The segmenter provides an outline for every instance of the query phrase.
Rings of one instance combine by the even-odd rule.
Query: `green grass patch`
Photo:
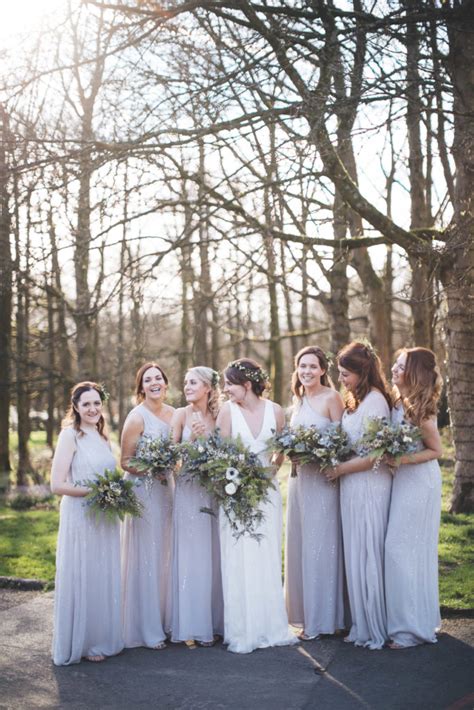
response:
[[[59,514],[58,510],[38,510],[18,511],[2,504],[0,508],[0,575],[26,578],[41,579],[50,582],[54,581],[55,571],[55,553]]]
[[[441,467],[443,476],[442,513],[439,548],[440,590],[440,604],[445,608],[456,610],[474,610],[474,515],[453,515],[448,512],[454,474],[453,449],[449,431],[445,430],[442,435],[444,451]],[[59,515],[57,510],[45,509],[16,510],[4,505],[0,505],[0,575],[43,579],[47,581],[53,581],[55,572],[55,549]],[[33,432],[32,450],[39,458],[48,456],[44,432]],[[284,464],[279,476],[284,505],[286,504],[287,482],[290,469],[289,464]],[[16,436],[12,435],[12,444]]]

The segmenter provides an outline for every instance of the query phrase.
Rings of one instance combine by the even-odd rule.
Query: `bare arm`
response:
[[[355,457],[339,464],[335,467],[325,469],[324,473],[329,480],[334,480],[344,475],[367,471],[371,469],[375,462],[374,460],[368,457]]]
[[[280,433],[285,425],[285,417],[284,412],[281,406],[273,402],[276,424],[276,433]],[[271,462],[275,467],[277,472],[283,462],[285,457],[283,453],[275,453],[272,457]]]
[[[218,415],[216,422],[216,428],[219,428],[221,433],[223,437],[231,437],[231,415],[228,403],[225,403],[221,408]]]
[[[406,454],[397,459],[387,457],[383,460],[391,465],[396,466],[404,464],[418,464],[438,459],[442,454],[442,444],[435,417],[422,422],[420,426],[422,439],[424,447],[421,451],[415,452],[410,454]]]
[[[51,477],[51,490],[53,494],[62,495],[68,495],[74,497],[83,497],[87,495],[90,490],[86,487],[74,485],[68,478],[69,473],[72,461],[76,448],[74,433],[70,428],[62,431],[58,440],[52,464]]]
[[[137,443],[144,430],[144,425],[142,417],[137,412],[127,417],[123,428],[121,440],[121,467],[126,471],[134,475],[140,476],[145,475],[132,468],[129,464],[130,459],[135,455]]]
[[[176,409],[171,420],[171,437],[174,443],[176,444],[181,442],[184,427],[185,419],[185,408]]]
[[[334,391],[329,400],[329,416],[332,422],[340,422],[344,411],[344,405],[343,400],[338,391]]]

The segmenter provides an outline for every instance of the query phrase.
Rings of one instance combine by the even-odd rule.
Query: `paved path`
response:
[[[438,644],[399,652],[385,650],[376,652],[355,648],[339,639],[329,638],[294,647],[268,649],[241,656],[229,653],[219,644],[209,649],[172,644],[163,652],[140,649],[129,650],[98,665],[85,662],[70,667],[54,668],[50,658],[53,593],[39,595],[0,611],[0,709],[5,710],[34,710],[38,708],[68,708],[72,710],[155,708],[159,710],[351,710],[361,708],[379,710],[447,710],[471,710],[474,706],[474,650],[465,642],[448,633],[442,633]]]

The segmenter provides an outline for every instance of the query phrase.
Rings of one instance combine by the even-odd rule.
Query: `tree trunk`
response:
[[[10,471],[9,432],[10,382],[11,339],[12,297],[12,262],[10,236],[10,216],[9,205],[7,148],[10,138],[8,116],[2,104],[0,104],[0,472]]]
[[[447,263],[440,275],[446,290],[448,307],[446,323],[448,362],[448,393],[454,441],[456,449],[455,482],[450,509],[456,513],[474,511],[474,412],[472,404],[472,384],[474,380],[474,259],[474,176],[474,73],[472,67],[472,58],[474,54],[474,33],[466,31],[467,27],[474,27],[474,4],[463,2],[463,12],[449,18],[448,27],[450,48],[449,67],[454,86],[454,133],[453,152],[456,168],[454,215],[449,228]]]
[[[407,64],[407,88],[406,92],[407,108],[407,130],[408,134],[410,191],[411,201],[411,229],[415,229],[432,226],[432,218],[428,213],[426,196],[424,189],[426,183],[423,171],[423,156],[421,136],[421,119],[423,107],[420,97],[419,53],[419,32],[416,22],[408,19],[406,32]],[[408,256],[412,272],[412,283],[411,306],[413,321],[414,344],[418,346],[433,347],[433,304],[432,281],[427,264],[416,257]],[[419,6],[418,0],[404,0],[408,18],[413,13],[418,12]]]
[[[46,441],[48,446],[53,450],[55,427],[56,381],[56,345],[55,330],[53,285],[51,284],[46,288],[47,306],[47,321],[48,327],[47,334],[48,365],[47,405],[47,412],[48,416],[46,424]]]
[[[62,291],[61,270],[59,262],[55,228],[51,209],[48,214],[48,230],[51,247],[52,278],[56,295],[55,299],[57,315],[57,326],[56,331],[58,335],[58,349],[59,353],[58,363],[61,376],[60,385],[62,392],[62,402],[61,407],[64,413],[69,405],[70,397],[70,391],[73,384],[72,369],[72,358],[69,345],[66,311],[66,302]]]

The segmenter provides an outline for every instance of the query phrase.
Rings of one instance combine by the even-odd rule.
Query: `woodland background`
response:
[[[31,430],[42,425],[51,448],[74,382],[88,378],[104,382],[110,392],[109,421],[118,431],[131,404],[134,371],[146,358],[158,359],[171,378],[171,401],[178,405],[184,372],[192,363],[222,368],[230,358],[249,355],[263,362],[271,374],[274,399],[288,405],[292,357],[303,344],[315,343],[334,353],[351,338],[370,337],[388,370],[398,346],[422,345],[436,349],[446,378],[448,403],[443,404],[441,424],[451,422],[456,460],[452,512],[472,512],[474,505],[474,418],[470,388],[474,378],[473,290],[474,92],[474,4],[466,0],[229,0],[72,2],[63,2],[36,30],[3,46],[0,98],[0,470],[9,472],[12,462],[10,428],[17,430],[18,458],[12,478],[18,486],[42,478],[30,459]]]

